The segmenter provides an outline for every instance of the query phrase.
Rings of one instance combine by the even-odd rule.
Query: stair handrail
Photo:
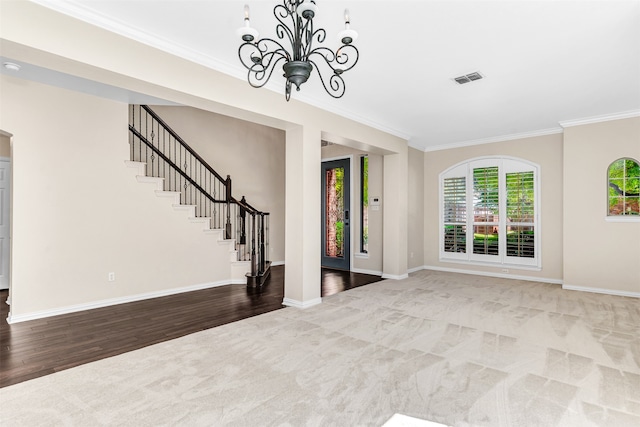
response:
[[[248,211],[252,214],[265,215],[269,215],[269,213],[267,212],[263,212],[258,210],[244,200],[244,201],[240,200],[240,201],[232,197],[230,202],[234,203]]]
[[[155,147],[149,140],[136,129],[131,125],[129,125],[129,130],[137,137],[143,142],[155,153],[161,158],[169,164],[172,165],[177,172],[206,197],[210,200],[215,203],[226,203],[228,200],[218,200],[213,197],[209,192],[205,190],[198,184],[185,172],[180,168],[160,150]]]
[[[221,181],[227,181],[218,173],[196,152],[165,122],[150,108],[146,105],[140,105],[147,113],[167,130],[180,144],[184,146],[186,150],[198,160],[204,167]]]
[[[211,173],[222,182],[227,182],[227,179],[224,178],[214,169],[194,150],[161,118],[147,105],[139,105],[143,109],[180,143],[192,155]],[[177,166],[173,161],[168,158],[159,150],[131,124],[128,128],[149,147],[163,159],[168,163]],[[203,189],[185,173],[178,167],[174,168],[196,188],[205,195],[213,202],[222,203],[228,200],[215,200],[211,197],[206,190]],[[265,213],[260,211],[246,202],[242,203],[232,196],[229,201],[232,203],[240,205],[252,214],[261,213]]]

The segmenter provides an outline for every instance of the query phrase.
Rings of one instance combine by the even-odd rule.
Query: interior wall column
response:
[[[382,202],[383,212],[383,278],[392,279],[402,279],[407,277],[408,218],[408,150],[406,147],[402,152],[385,155],[383,161],[383,198]]]
[[[304,308],[321,303],[321,158],[321,130],[306,126],[299,126],[286,131],[286,171],[285,232],[285,272],[284,305]]]

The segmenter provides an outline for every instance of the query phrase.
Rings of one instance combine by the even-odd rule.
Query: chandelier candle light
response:
[[[293,84],[298,92],[301,85],[307,81],[313,69],[315,68],[327,93],[337,99],[345,94],[345,85],[342,74],[354,67],[359,57],[359,51],[351,43],[357,39],[357,32],[350,28],[349,10],[345,10],[345,29],[339,32],[338,41],[342,44],[335,52],[327,47],[319,46],[314,48],[313,43],[323,44],[327,32],[322,28],[314,30],[313,20],[318,10],[314,0],[283,0],[283,4],[275,6],[273,12],[277,21],[276,32],[279,41],[269,38],[265,38],[255,41],[258,36],[258,31],[250,26],[249,7],[245,4],[244,13],[244,26],[237,30],[243,41],[238,51],[240,61],[248,71],[248,82],[252,87],[260,88],[268,82],[277,64],[284,60],[283,68],[286,81],[285,98],[289,101]],[[281,44],[285,39],[289,41],[291,48],[290,51]]]

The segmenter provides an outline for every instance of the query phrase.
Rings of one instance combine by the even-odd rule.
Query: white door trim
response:
[[[9,289],[10,277],[11,226],[11,210],[10,206],[11,200],[11,158],[5,157],[0,157],[0,162],[6,163],[6,169],[0,173],[6,173],[6,177],[0,177],[6,184],[5,191],[0,192],[0,225],[4,230],[1,232],[5,235],[0,235],[1,242],[0,253],[0,289]],[[6,225],[3,224],[6,219]]]

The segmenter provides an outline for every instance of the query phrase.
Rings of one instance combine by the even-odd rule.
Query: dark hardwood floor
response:
[[[260,291],[250,291],[242,285],[230,285],[62,315],[8,325],[6,320],[10,308],[6,303],[8,291],[0,291],[0,388],[151,345],[281,308],[284,294],[284,266],[272,267],[271,276]],[[382,280],[377,276],[322,269],[322,296],[327,296],[338,292]]]

